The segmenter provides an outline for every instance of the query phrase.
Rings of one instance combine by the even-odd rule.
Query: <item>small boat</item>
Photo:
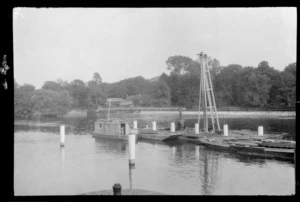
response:
[[[130,123],[127,121],[115,119],[100,119],[96,121],[95,122],[95,129],[93,133],[92,132],[93,137],[98,138],[107,138],[111,139],[128,140],[128,135],[133,133],[136,134],[137,134],[138,130],[136,129],[131,128]],[[136,135],[136,140],[138,137],[138,135]]]
[[[296,144],[295,141],[281,140],[265,140],[258,144],[258,146],[266,147],[271,148],[281,148],[290,149],[294,149]]]

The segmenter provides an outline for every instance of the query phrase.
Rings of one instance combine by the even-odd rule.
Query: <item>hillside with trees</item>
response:
[[[169,57],[166,61],[166,68],[169,72],[169,75],[164,73],[157,77],[152,79],[146,79],[141,76],[126,79],[113,83],[104,83],[99,73],[95,72],[92,76],[90,81],[85,82],[79,79],[76,79],[70,82],[61,80],[51,81],[45,81],[44,85],[40,89],[36,89],[33,85],[25,84],[21,86],[15,81],[14,90],[14,95],[15,117],[26,118],[33,116],[35,114],[50,114],[63,115],[74,109],[103,108],[107,107],[106,98],[120,98],[132,101],[134,106],[151,107],[184,107],[188,109],[198,109],[199,99],[200,68],[197,62],[188,57],[178,55]],[[219,61],[213,58],[209,58],[209,62],[211,66],[211,74],[217,107],[236,107],[249,108],[272,109],[295,109],[296,95],[296,63],[288,64],[283,71],[279,71],[270,66],[267,61],[260,62],[257,67],[242,66],[237,64],[232,64],[225,66],[221,66]]]

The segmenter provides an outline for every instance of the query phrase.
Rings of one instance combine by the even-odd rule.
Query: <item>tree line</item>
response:
[[[197,62],[188,57],[182,56],[170,56],[166,62],[167,70],[171,71],[168,75],[164,73],[156,78],[150,79],[146,79],[141,76],[126,79],[113,83],[104,83],[99,73],[95,72],[91,80],[87,82],[77,79],[70,82],[59,79],[55,81],[46,81],[41,89],[37,89],[32,85],[29,84],[19,85],[15,80],[14,85],[14,105],[15,117],[27,118],[32,116],[36,113],[59,115],[63,115],[73,109],[87,109],[92,108],[107,107],[106,99],[116,97],[132,101],[135,106],[156,107],[184,107],[188,109],[198,109],[199,100],[200,67]],[[235,106],[240,107],[295,107],[296,95],[296,63],[289,64],[281,71],[276,70],[265,61],[260,62],[257,67],[243,67],[237,64],[231,64],[227,66],[221,66],[218,60],[209,58],[209,62],[211,67],[211,75],[217,107]]]

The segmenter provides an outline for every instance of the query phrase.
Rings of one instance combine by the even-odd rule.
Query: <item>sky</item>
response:
[[[256,66],[263,60],[268,61],[270,66],[281,71],[290,63],[296,62],[296,8],[288,7],[272,7],[268,8],[14,8],[13,15],[14,78],[19,85],[30,84],[40,89],[45,81],[54,81],[61,79],[69,82],[75,79],[79,79],[86,82],[92,79],[94,72],[99,72],[103,82],[113,83],[131,77],[142,76],[147,79],[159,76],[164,72],[168,74],[166,62],[170,56],[181,55],[196,59],[198,53],[204,52],[209,56],[218,60],[222,66],[233,64],[239,64],[243,66]]]

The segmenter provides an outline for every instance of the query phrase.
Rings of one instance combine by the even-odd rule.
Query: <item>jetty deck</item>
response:
[[[165,194],[153,191],[141,189],[122,189],[121,194],[122,195],[165,195]],[[96,191],[83,194],[84,195],[113,195],[113,191],[111,190],[102,190],[100,191]]]
[[[279,139],[286,133],[266,134],[262,136],[258,136],[256,131],[242,130],[240,131],[229,131],[229,136],[224,136],[221,134],[200,132],[199,134],[195,134],[191,131],[187,131],[185,134],[178,137],[178,140],[195,144],[202,145],[212,149],[233,152],[238,154],[257,157],[270,158],[282,160],[287,160],[294,161],[294,155],[295,141],[291,141]]]
[[[158,130],[154,131],[150,129],[143,129],[139,131],[138,136],[139,139],[151,140],[155,140],[162,141],[178,139],[181,136],[185,134],[184,131],[179,131],[173,132],[162,130]]]

